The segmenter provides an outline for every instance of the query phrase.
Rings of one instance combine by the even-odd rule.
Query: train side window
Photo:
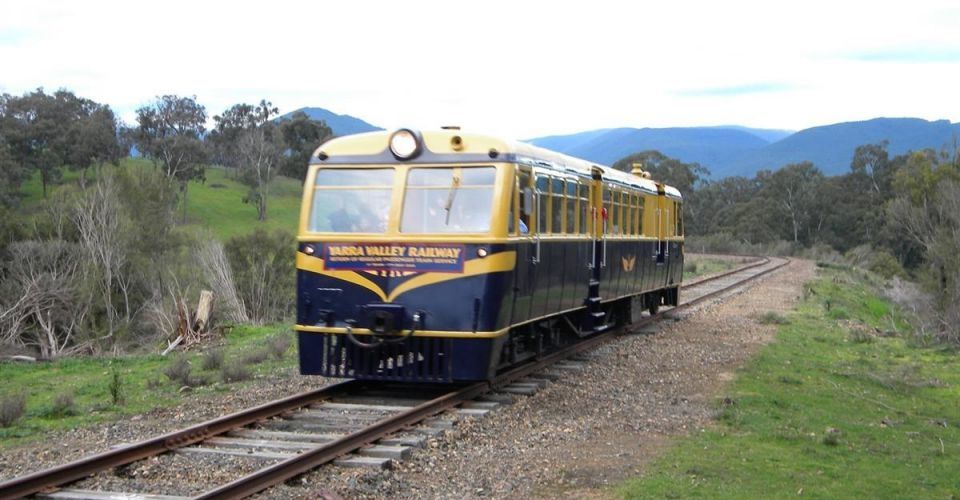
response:
[[[629,236],[633,234],[632,228],[633,214],[632,200],[633,196],[631,193],[625,193],[623,202],[624,210],[624,234]]]
[[[563,232],[563,216],[564,210],[563,206],[564,198],[564,184],[563,180],[557,179],[552,179],[551,186],[551,192],[552,208],[551,212],[552,220],[552,233],[558,234]]]
[[[511,195],[508,202],[509,209],[508,210],[508,234],[515,235],[517,227],[517,216],[519,208],[518,182],[515,176],[512,182]]]
[[[589,229],[590,220],[587,215],[589,208],[589,186],[583,183],[579,184],[579,230],[580,234],[586,234]],[[587,181],[581,180],[582,183]]]
[[[622,225],[621,216],[621,194],[618,190],[612,193],[613,198],[612,201],[612,210],[610,218],[611,222],[611,234],[617,235],[621,234]]]
[[[640,234],[646,234],[646,229],[644,228],[643,221],[644,210],[643,207],[647,202],[647,197],[644,195],[640,195]]]
[[[682,202],[675,202],[676,224],[676,236],[683,236],[683,221]]]
[[[566,194],[565,198],[566,208],[566,234],[575,234],[577,231],[577,216],[578,212],[577,207],[577,184],[575,180],[568,179],[566,182]]]
[[[518,227],[520,234],[528,234],[533,230],[531,218],[527,213],[525,189],[530,187],[530,180],[531,176],[529,171],[525,170],[517,170],[518,201],[518,209],[517,213],[519,222]],[[536,217],[536,207],[530,207],[530,211],[534,218]]]
[[[612,191],[610,190],[610,186],[605,186],[603,192],[603,207],[606,213],[607,217],[602,221],[603,226],[603,232],[606,234],[610,234],[611,230],[611,221],[610,217],[612,213],[612,208],[611,204],[612,196]]]
[[[631,198],[633,216],[632,223],[632,231],[634,235],[638,236],[641,234],[640,229],[640,217],[639,202],[640,198],[637,194],[633,194]]]
[[[536,231],[541,234],[550,232],[549,223],[549,178],[538,174],[536,180],[536,187],[538,194],[539,203],[538,210],[538,225]]]

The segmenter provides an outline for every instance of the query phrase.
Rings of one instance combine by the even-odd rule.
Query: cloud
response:
[[[845,58],[864,62],[897,63],[953,63],[960,62],[960,48],[922,47],[903,47],[899,48],[865,51],[847,54]]]
[[[785,83],[767,82],[759,82],[739,85],[693,89],[677,91],[675,95],[683,97],[726,97],[766,93],[786,92],[796,88],[794,85]]]

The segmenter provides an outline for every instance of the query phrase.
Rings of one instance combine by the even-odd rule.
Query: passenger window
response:
[[[563,216],[564,210],[563,206],[564,196],[564,184],[562,180],[556,179],[552,179],[552,186],[551,194],[552,204],[552,232],[558,234],[563,232]]]
[[[611,230],[612,222],[611,224],[612,209],[611,202],[613,194],[610,190],[608,186],[604,188],[603,195],[603,207],[606,211],[607,217],[601,220],[603,233],[607,234],[611,234]]]
[[[538,175],[536,181],[536,187],[538,194],[539,203],[538,210],[538,226],[536,230],[539,233],[546,233],[550,232],[549,223],[549,179],[550,178]]]
[[[679,202],[675,202],[676,224],[676,236],[683,236],[683,221],[682,204]]]
[[[631,194],[625,192],[622,199],[623,213],[623,234],[628,235],[632,234],[630,225],[632,220],[632,210],[630,204]]]
[[[568,234],[575,234],[577,231],[577,187],[576,181],[572,180],[566,180],[566,232]]]
[[[589,186],[584,184],[579,184],[579,206],[580,210],[579,217],[579,231],[581,234],[585,234],[589,231],[590,223],[590,218],[588,217],[589,203]]]
[[[621,200],[621,192],[614,192],[612,201],[611,226],[611,234],[618,235],[621,233]]]
[[[531,226],[532,222],[530,217],[526,213],[526,198],[523,191],[530,186],[530,172],[525,170],[518,170],[517,173],[518,208],[519,234],[529,234],[532,229]],[[536,207],[531,207],[531,211],[534,215],[533,216],[535,219]]]

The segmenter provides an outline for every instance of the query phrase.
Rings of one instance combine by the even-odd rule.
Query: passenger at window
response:
[[[346,202],[341,202],[341,205],[339,209],[329,214],[329,218],[331,227],[335,232],[354,232],[357,221],[356,215],[347,210]]]

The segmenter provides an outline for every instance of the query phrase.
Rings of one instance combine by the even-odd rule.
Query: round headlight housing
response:
[[[389,145],[391,152],[397,159],[406,160],[414,158],[421,152],[422,142],[420,134],[409,129],[399,129],[391,135]]]

